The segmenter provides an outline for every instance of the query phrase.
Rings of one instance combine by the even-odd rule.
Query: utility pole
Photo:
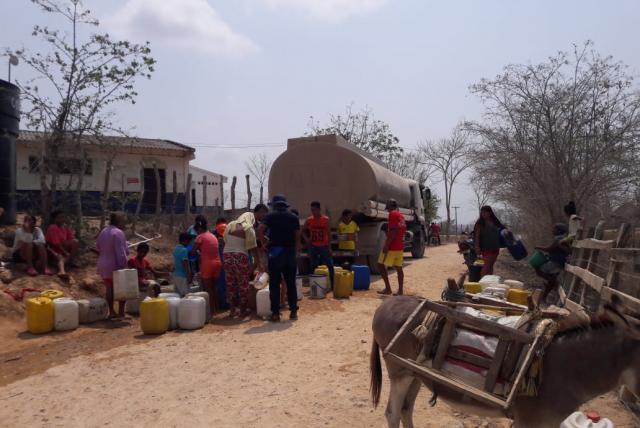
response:
[[[461,207],[457,206],[454,206],[455,216],[455,234],[457,237],[458,233],[458,223],[457,210]]]

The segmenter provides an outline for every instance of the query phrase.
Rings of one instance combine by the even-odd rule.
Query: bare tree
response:
[[[259,203],[264,204],[264,189],[267,182],[272,163],[265,152],[263,152],[250,157],[248,161],[245,164],[246,168],[256,181],[259,187]],[[250,193],[250,187],[246,190]]]
[[[474,157],[481,159],[474,168],[490,185],[495,199],[513,207],[535,231],[541,231],[562,217],[562,207],[569,200],[575,200],[582,215],[600,216],[601,207],[610,207],[630,193],[640,174],[640,95],[624,65],[594,51],[592,43],[588,42],[581,47],[575,46],[572,53],[561,52],[539,64],[509,65],[494,79],[484,79],[470,88],[486,106],[482,121],[466,123],[465,127],[482,138]]]
[[[388,169],[403,177],[414,180],[424,186],[428,180],[434,175],[434,169],[430,163],[425,162],[424,153],[420,150],[413,152],[407,151],[402,153],[387,160],[386,164]]]
[[[127,41],[116,41],[106,34],[91,34],[83,41],[79,40],[84,25],[98,26],[98,22],[91,17],[89,11],[84,9],[79,0],[31,0],[42,10],[64,20],[70,33],[36,25],[31,34],[44,40],[51,51],[43,54],[39,53],[31,54],[23,50],[6,50],[21,59],[23,63],[30,67],[35,76],[29,80],[16,82],[21,89],[24,106],[23,113],[30,128],[44,131],[46,136],[43,142],[40,165],[41,211],[45,214],[50,211],[56,200],[59,175],[68,171],[61,153],[64,149],[78,153],[75,148],[83,142],[83,136],[97,137],[113,129],[113,116],[107,108],[117,102],[135,102],[136,92],[134,88],[135,80],[140,77],[150,78],[156,61],[150,56],[149,44],[138,45]],[[84,172],[82,168],[86,164],[80,151],[79,182]],[[81,216],[81,207],[77,207],[77,212]]]
[[[424,162],[435,170],[444,186],[445,194],[445,206],[447,217],[446,232],[448,235],[451,222],[451,205],[453,188],[462,173],[470,167],[471,163],[471,159],[468,155],[469,151],[469,133],[460,127],[455,127],[450,137],[434,141],[419,144],[419,150],[424,158]]]
[[[479,213],[482,206],[484,206],[488,204],[491,198],[491,191],[489,183],[482,177],[475,174],[469,179],[469,186],[473,192],[475,198],[474,202],[476,205]]]
[[[347,106],[344,114],[331,115],[327,124],[323,126],[312,117],[309,119],[307,135],[313,135],[338,134],[354,145],[378,158],[383,162],[402,154],[403,150],[399,143],[399,139],[391,132],[389,124],[375,118],[372,111],[367,107],[358,112],[353,112],[353,103]]]

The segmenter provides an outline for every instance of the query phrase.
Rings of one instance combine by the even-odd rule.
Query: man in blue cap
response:
[[[268,258],[269,284],[272,316],[271,321],[276,322],[280,321],[280,281],[283,276],[287,287],[287,295],[291,320],[296,320],[298,311],[296,286],[297,256],[300,250],[300,229],[299,218],[288,210],[289,205],[285,196],[279,194],[274,196],[269,204],[272,210],[262,221],[258,229],[258,237],[266,245],[268,244]],[[265,233],[268,228],[269,236],[268,243],[265,237]]]

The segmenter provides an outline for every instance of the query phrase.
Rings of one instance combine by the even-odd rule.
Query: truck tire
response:
[[[424,233],[420,229],[414,236],[413,243],[411,251],[412,257],[415,259],[419,259],[424,257],[425,250],[426,244]]]

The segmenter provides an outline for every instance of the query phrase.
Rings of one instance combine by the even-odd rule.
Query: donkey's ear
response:
[[[618,296],[613,295],[610,302],[606,303],[603,308],[607,319],[614,323],[618,327],[626,331],[627,333],[640,340],[640,319],[637,315],[633,315],[626,313],[627,309],[622,300]]]

